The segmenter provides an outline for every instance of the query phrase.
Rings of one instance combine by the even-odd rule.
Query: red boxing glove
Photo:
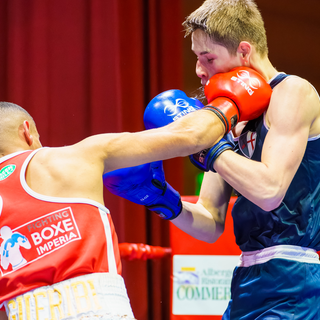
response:
[[[261,115],[265,111],[269,104],[272,92],[272,90],[270,86],[261,75],[254,70],[247,67],[237,67],[226,73],[219,73],[213,76],[207,83],[204,90],[208,103],[204,109],[208,109],[216,113],[217,116],[221,119],[225,126],[227,134],[239,121],[246,121],[254,119]]]

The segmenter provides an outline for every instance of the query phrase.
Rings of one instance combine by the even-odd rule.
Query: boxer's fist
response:
[[[214,162],[218,157],[221,153],[227,150],[234,150],[235,146],[235,145],[233,141],[233,137],[231,133],[228,133],[217,143],[212,147],[201,151],[195,154],[189,156],[190,161],[198,168],[201,170],[206,171],[206,172],[210,170],[214,172],[216,172],[213,167]]]
[[[194,98],[189,98],[183,91],[174,89],[173,90],[169,90],[159,94],[150,101],[145,110],[144,115],[144,122],[146,129],[150,129],[157,128],[161,127],[173,122],[178,119],[187,114],[203,108],[203,104],[198,100]]]
[[[270,85],[266,82],[262,76],[254,70],[247,67],[237,67],[226,73],[219,73],[213,76],[207,83],[205,87],[205,93],[208,103],[205,109],[209,109],[217,114],[226,127],[226,133],[230,131],[239,121],[246,121],[254,119],[261,115],[266,109],[268,107],[272,92]]]
[[[103,182],[106,188],[112,193],[138,204],[146,206],[150,210],[158,214],[161,218],[171,220],[177,217],[181,213],[182,207],[181,198],[178,192],[171,187],[165,180],[162,161],[158,161],[151,163],[145,164],[138,166],[120,169],[107,173],[103,175]]]

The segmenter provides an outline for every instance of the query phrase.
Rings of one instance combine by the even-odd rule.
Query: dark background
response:
[[[137,131],[143,129],[143,114],[145,106],[157,94],[168,89],[181,89],[192,96],[201,83],[194,73],[196,59],[190,48],[190,38],[185,39],[181,24],[186,16],[203,3],[197,0],[0,0],[0,100],[17,103],[29,111],[36,121],[43,145],[48,146],[58,146],[72,144],[90,135],[106,132]],[[320,43],[320,0],[257,0],[258,5],[265,20],[271,61],[278,70],[305,77],[320,91],[319,61]],[[169,320],[170,309],[169,292],[170,270],[170,259],[148,261],[123,261],[123,273],[135,315],[140,320]],[[169,246],[168,221],[161,220],[141,207],[107,193],[105,197],[106,205],[111,211],[120,242],[130,242]],[[191,195],[195,193],[195,177],[199,172],[185,158],[165,161],[166,178],[182,195]]]

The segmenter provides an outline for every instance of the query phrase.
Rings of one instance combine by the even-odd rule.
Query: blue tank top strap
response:
[[[263,113],[261,116],[255,119],[248,121],[248,122],[242,131],[242,133],[244,133],[248,131],[256,131],[257,124],[261,122],[263,119]],[[269,84],[270,85],[272,89],[281,82],[287,77],[290,75],[284,73],[280,73],[272,79]]]
[[[273,78],[269,84],[270,85],[272,89],[278,84],[282,81],[287,77],[290,75],[283,73],[279,73],[274,79]]]

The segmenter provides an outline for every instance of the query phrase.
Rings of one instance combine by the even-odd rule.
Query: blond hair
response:
[[[186,37],[197,29],[201,29],[211,38],[213,42],[220,44],[227,48],[230,54],[235,55],[238,47],[241,41],[247,41],[253,45],[261,56],[267,55],[268,51],[266,33],[263,20],[259,10],[256,4],[253,0],[206,0],[199,8],[189,15],[183,23]]]

